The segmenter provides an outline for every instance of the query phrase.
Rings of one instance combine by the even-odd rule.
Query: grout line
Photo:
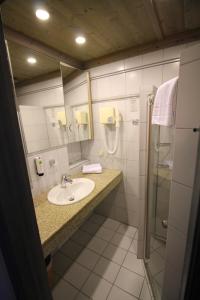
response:
[[[139,295],[139,299],[140,299],[143,287],[144,287],[145,280],[145,276],[144,278],[141,290]]]
[[[75,300],[80,292],[88,297],[88,295],[86,294],[81,290],[84,285],[92,274],[94,274],[103,279],[111,285],[107,298],[107,300],[115,283],[117,278],[122,267],[130,272],[135,274],[141,277],[145,280],[145,277],[131,270],[130,270],[123,266],[123,264],[129,252],[130,253],[134,254],[133,253],[129,251],[131,245],[134,240],[137,241],[135,238],[137,231],[135,233],[133,237],[129,237],[118,232],[117,231],[122,223],[123,225],[124,223],[117,221],[120,223],[118,227],[114,230],[112,230],[102,225],[104,224],[104,223],[100,225],[98,230],[103,227],[111,231],[113,231],[113,237],[115,233],[119,234],[123,237],[127,237],[131,239],[131,243],[127,250],[111,243],[111,239],[110,241],[106,241],[107,243],[107,244],[102,253],[100,254],[89,248],[87,248],[87,244],[83,246],[84,245],[80,244],[76,241],[71,240],[76,244],[82,247],[82,249],[76,258],[77,259],[72,259],[64,253],[61,250],[61,253],[72,261],[72,264],[75,263],[79,265],[89,271],[89,275],[80,288],[75,287],[75,286],[64,278],[65,277],[60,275],[55,272],[59,276],[59,280],[63,280],[75,288],[78,292],[75,298]],[[105,258],[106,259],[110,262],[112,262],[117,265],[120,266],[119,270],[116,275],[115,279],[112,283],[106,279],[95,272],[94,270],[101,258]],[[83,250],[84,250],[87,249],[99,256],[99,257],[94,265],[92,269],[89,269],[85,266],[78,262],[77,261],[78,256],[80,255]],[[119,264],[104,256],[105,249],[110,245],[123,250],[127,252],[121,264]],[[91,238],[96,236],[97,237],[101,240],[105,242],[105,241],[105,240],[95,235],[97,234],[95,233],[92,235],[87,232],[83,230],[81,231],[88,233],[91,237]],[[120,289],[126,293],[139,299],[139,298],[133,295],[117,286]],[[130,226],[135,228],[138,230],[135,226]],[[93,222],[92,222],[94,224],[98,224]]]

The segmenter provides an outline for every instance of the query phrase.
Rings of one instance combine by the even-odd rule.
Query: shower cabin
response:
[[[173,161],[173,149],[174,141],[173,143],[174,127],[163,126],[152,124],[152,114],[154,97],[149,98],[148,146],[148,159],[147,182],[147,209],[146,252],[146,256],[145,265],[154,295],[156,300],[161,299],[161,295],[164,271],[165,259],[165,252],[167,235],[168,219],[169,208],[170,188],[172,175]]]

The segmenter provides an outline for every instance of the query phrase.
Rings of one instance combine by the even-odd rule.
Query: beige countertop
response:
[[[53,252],[63,244],[79,227],[82,223],[92,212],[95,207],[118,185],[122,179],[122,172],[119,170],[104,169],[102,174],[90,174],[84,175],[81,173],[72,177],[83,177],[91,179],[95,182],[95,187],[92,193],[79,202],[70,205],[66,205],[60,206],[49,203],[47,199],[47,193],[43,194],[40,198],[41,199],[34,202],[37,203],[35,208],[36,216],[42,245],[45,256]]]

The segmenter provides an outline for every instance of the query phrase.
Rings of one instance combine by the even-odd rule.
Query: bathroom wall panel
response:
[[[193,185],[195,170],[197,154],[198,136],[198,134],[193,132],[191,129],[176,129],[175,136],[175,143],[174,160],[173,171],[172,175],[174,181],[181,183],[187,186],[192,187]],[[190,159],[193,158],[192,160]]]
[[[178,96],[177,109],[177,114],[176,119],[177,117],[176,128],[192,128],[200,126],[199,114],[200,110],[199,91],[199,78],[200,62],[200,58],[199,60],[186,64],[182,64],[180,72],[180,76],[181,80],[179,82],[180,91]],[[200,49],[200,47],[195,46],[194,48]],[[193,102],[191,106],[191,99],[193,99]],[[190,114],[187,113],[190,112]]]
[[[40,193],[48,191],[50,188],[59,183],[60,183],[61,177],[64,174],[68,173],[69,169],[68,162],[68,154],[66,146],[62,147],[64,148],[59,148],[54,150],[50,150],[42,153],[40,153],[40,157],[43,159],[44,163],[44,176],[38,176],[36,173],[34,161],[35,155],[32,155],[28,156],[27,161],[29,168],[30,178],[30,182],[32,190],[33,197],[37,197]],[[51,160],[53,159],[55,160],[55,164],[54,166],[50,166],[49,161]]]
[[[174,63],[167,64],[163,66],[163,82],[167,81],[177,76],[179,76],[179,67],[180,63],[178,62],[172,62]]]
[[[192,128],[200,125],[200,117],[199,112],[200,110],[198,98],[199,90],[199,86],[198,79],[200,75],[199,60],[194,63],[192,61],[200,56],[199,52],[200,46],[196,46],[191,48],[186,47],[186,48],[181,59],[180,68],[180,76],[178,88],[178,92],[176,118],[175,145],[174,160],[174,164],[172,176],[172,186],[169,209],[169,222],[170,230],[168,231],[167,242],[166,255],[168,263],[166,265],[163,295],[163,300],[173,299],[179,299],[181,290],[183,286],[181,281],[184,264],[184,262],[188,255],[185,251],[186,247],[187,238],[191,205],[192,201],[192,192],[194,180],[197,155],[198,136],[198,132],[194,133]],[[178,280],[172,280],[172,278],[176,278]],[[175,270],[173,267],[175,265]]]
[[[142,61],[143,65],[146,65],[154,63],[161,62],[163,61],[163,50],[159,50],[152,52],[142,55]]]
[[[186,186],[173,181],[172,184],[171,189],[170,202],[169,223],[169,224],[181,232],[185,234],[187,234],[188,225],[189,219],[190,203],[192,198],[192,188]]]
[[[83,157],[93,162],[97,161],[102,163],[103,166],[109,168],[122,168],[124,176],[124,184],[121,185],[120,200],[114,201],[115,195],[110,195],[111,201],[105,201],[104,208],[99,211],[120,220],[119,216],[120,207],[126,203],[121,214],[128,224],[134,224],[138,225],[139,219],[143,220],[145,193],[144,194],[146,176],[139,176],[144,175],[146,171],[146,150],[147,99],[148,93],[152,92],[153,86],[157,87],[163,82],[174,77],[178,74],[179,63],[170,61],[164,64],[164,60],[171,60],[179,58],[182,47],[175,47],[167,49],[161,50],[140,56],[130,58],[91,69],[90,72],[92,79],[92,94],[93,104],[92,104],[94,124],[94,141],[81,143]],[[105,150],[103,129],[99,121],[99,108],[104,105],[117,107],[121,113],[123,118],[120,130],[120,138],[119,149],[115,155],[108,155]],[[140,124],[136,125],[131,124],[133,120],[138,120]],[[110,139],[114,139],[115,132],[111,132]],[[132,197],[133,202],[125,200]],[[141,241],[144,237],[140,236]],[[128,71],[131,67],[133,70]],[[132,110],[134,104],[134,110]]]
[[[124,60],[124,66],[125,70],[127,69],[139,67],[142,65],[142,55],[138,55],[140,56],[131,57]]]

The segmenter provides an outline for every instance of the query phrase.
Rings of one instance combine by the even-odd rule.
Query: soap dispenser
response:
[[[44,166],[43,161],[41,157],[35,157],[35,160],[36,172],[38,176],[43,176],[44,174]]]

